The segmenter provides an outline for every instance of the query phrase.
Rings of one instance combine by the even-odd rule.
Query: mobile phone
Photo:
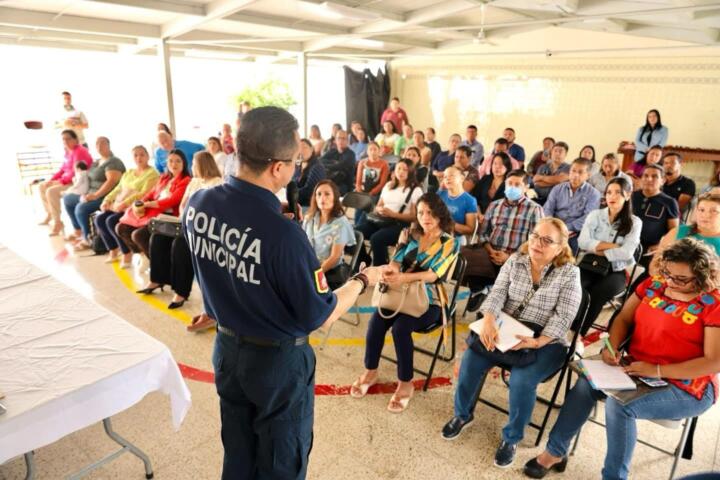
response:
[[[646,385],[652,388],[655,388],[667,386],[668,384],[666,381],[660,378],[644,377],[638,377],[639,380]]]

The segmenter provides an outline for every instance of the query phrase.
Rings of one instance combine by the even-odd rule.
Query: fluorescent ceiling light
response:
[[[347,42],[348,45],[365,48],[382,49],[385,47],[385,43],[382,41],[360,38],[352,39]]]
[[[379,14],[374,12],[362,10],[361,8],[356,8],[327,1],[320,4],[319,12],[326,17],[340,20],[341,19],[368,20],[375,20],[380,18]]]
[[[245,54],[228,52],[196,49],[185,50],[185,56],[197,58],[218,59],[222,59],[239,61],[248,58],[248,55]]]

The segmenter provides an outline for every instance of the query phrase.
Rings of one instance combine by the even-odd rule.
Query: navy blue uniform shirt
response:
[[[329,289],[314,252],[300,225],[282,215],[280,202],[272,192],[232,176],[227,184],[196,192],[189,201],[183,216],[183,228],[191,253],[193,266],[201,288],[206,312],[221,325],[241,335],[277,340],[306,336],[325,322],[336,305],[336,297]]]

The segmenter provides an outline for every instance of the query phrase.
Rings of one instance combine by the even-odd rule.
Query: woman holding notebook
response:
[[[521,246],[519,252],[512,255],[502,267],[493,288],[480,309],[481,326],[477,336],[471,335],[468,342],[470,346],[463,356],[454,403],[454,417],[443,427],[442,436],[449,441],[455,438],[473,421],[473,412],[480,389],[489,370],[501,362],[496,348],[499,338],[498,321],[502,311],[533,330],[534,335],[521,337],[511,351],[517,352],[509,382],[509,419],[502,432],[502,440],[495,454],[495,466],[508,468],[514,460],[517,444],[521,441],[535,405],[537,385],[561,366],[567,353],[565,339],[580,306],[582,297],[579,272],[568,244],[569,233],[564,223],[556,218],[546,218],[539,221],[525,244]]]
[[[525,465],[525,475],[534,478],[543,478],[550,470],[565,471],[569,445],[589,416],[597,400],[606,398],[606,433],[608,444],[602,475],[604,480],[627,479],[636,439],[636,419],[663,419],[674,420],[698,416],[712,406],[718,396],[718,380],[716,375],[720,370],[720,294],[717,283],[720,273],[719,258],[705,243],[686,237],[663,250],[660,262],[660,276],[647,278],[628,299],[613,323],[610,332],[610,348],[602,351],[602,360],[609,365],[622,365],[625,372],[631,376],[666,380],[669,385],[629,401],[625,405],[597,390],[583,377],[579,378],[565,400],[544,452]],[[629,336],[628,356],[622,359],[615,353]]]

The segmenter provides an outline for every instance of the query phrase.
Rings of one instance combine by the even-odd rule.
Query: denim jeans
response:
[[[123,215],[123,212],[106,211],[99,214],[94,218],[96,230],[100,235],[107,249],[112,250],[120,248],[123,254],[129,254],[130,250],[116,233],[115,228],[120,219]]]
[[[712,406],[714,398],[713,386],[709,385],[702,399],[698,400],[672,384],[670,388],[658,390],[624,405],[612,398],[606,398],[606,434],[608,446],[602,476],[603,480],[627,479],[637,436],[636,419],[660,419],[677,420],[698,416]],[[546,449],[554,456],[563,457],[567,455],[570,443],[588,418],[597,401],[607,397],[601,391],[593,389],[584,377],[580,377],[569,393],[560,412],[557,420],[550,434]]]
[[[70,219],[75,230],[81,230],[82,232],[83,238],[87,239],[89,232],[89,218],[92,213],[98,210],[102,203],[102,199],[97,199],[89,201],[83,202],[80,201],[80,195],[69,193],[63,197],[63,203]]]
[[[398,223],[380,228],[376,224],[366,219],[363,222],[357,225],[356,230],[362,232],[365,239],[370,242],[372,253],[371,259],[363,245],[360,255],[360,261],[377,266],[385,265],[389,262],[388,253],[388,247],[392,246],[397,244],[399,236],[404,226]]]
[[[509,382],[509,416],[508,421],[502,432],[503,440],[511,444],[518,444],[524,436],[524,429],[529,422],[536,402],[536,393],[537,385],[559,369],[563,362],[567,353],[567,347],[557,343],[552,343],[538,349],[536,361],[529,365],[522,367],[513,367]],[[495,366],[490,360],[469,348],[465,353],[462,360],[454,402],[455,415],[466,421],[474,409],[479,390],[488,371]]]

